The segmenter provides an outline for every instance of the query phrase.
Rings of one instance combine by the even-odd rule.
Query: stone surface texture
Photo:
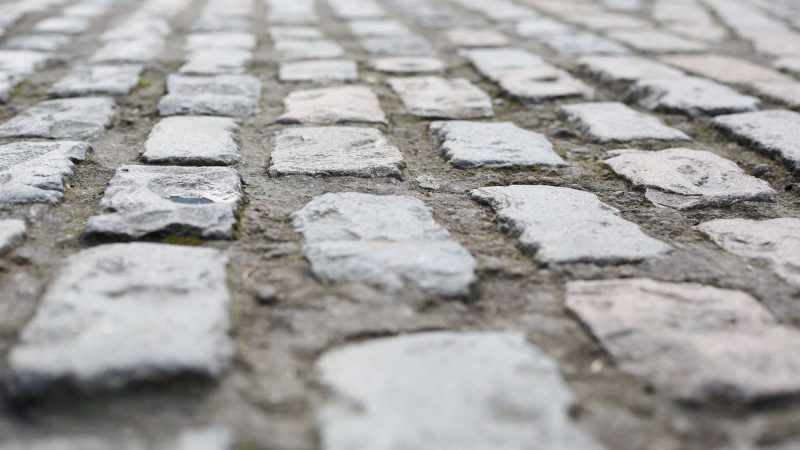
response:
[[[54,204],[63,198],[65,180],[73,174],[75,162],[84,160],[91,147],[86,143],[73,141],[39,142],[27,142],[23,141],[0,146],[0,206],[41,202]]]
[[[393,78],[388,81],[391,87],[401,98],[409,114],[420,117],[433,118],[459,119],[492,117],[494,114],[491,102],[487,94],[479,88],[464,78],[448,79],[429,76],[428,77]]]
[[[386,124],[387,120],[381,108],[377,97],[368,87],[360,86],[343,86],[299,91],[295,91],[289,94],[284,101],[286,112],[278,118],[278,123],[299,124],[331,124],[352,122]]]
[[[145,144],[145,148],[142,157],[145,162],[152,163],[184,165],[224,165],[235,164],[240,160],[236,135],[237,124],[233,119],[220,117],[170,117],[161,120],[152,130]]]
[[[666,141],[680,141],[691,140],[686,134],[679,130],[666,126],[656,118],[636,111],[621,103],[607,102],[574,104],[561,107],[558,111],[566,118],[568,122],[593,141],[601,143],[618,143],[647,140]]]
[[[102,97],[84,97],[71,99],[49,100],[38,103],[10,120],[0,125],[0,137],[67,139],[90,139],[98,137],[103,131],[111,125],[117,112],[117,107],[113,99]]]
[[[26,226],[24,221],[16,219],[4,219],[0,221],[0,257],[6,256],[9,253],[20,244],[21,244],[26,235]]]

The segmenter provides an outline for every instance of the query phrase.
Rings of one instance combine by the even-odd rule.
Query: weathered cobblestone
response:
[[[292,216],[294,226],[305,238],[305,254],[315,275],[324,280],[333,282],[356,281],[377,285],[392,291],[401,292],[407,283],[433,293],[447,297],[466,297],[476,281],[474,260],[464,248],[452,240],[448,232],[434,221],[428,208],[420,200],[402,196],[380,196],[356,193],[338,193],[318,197]]]
[[[65,179],[73,174],[74,162],[84,160],[90,147],[86,143],[69,141],[59,142],[18,142],[0,146],[0,195],[0,205],[17,204],[39,202],[54,203],[62,200]]]
[[[142,157],[145,162],[185,165],[227,165],[239,162],[238,144],[235,133],[237,128],[235,121],[229,118],[213,117],[172,117],[163,119],[154,127],[145,143],[145,150]]]
[[[800,171],[800,148],[797,144],[800,131],[800,114],[790,111],[773,110],[760,112],[739,114],[717,117],[713,123],[718,127],[757,149],[784,160],[796,171]]]
[[[322,430],[321,448],[328,450],[389,449],[400,445],[408,449],[444,449],[529,448],[532,441],[542,448],[567,448],[596,449],[603,448],[568,419],[567,410],[573,402],[573,395],[563,381],[552,359],[530,344],[521,335],[509,333],[424,333],[347,346],[324,354],[318,365],[321,382],[330,387],[334,396],[317,415]],[[472,392],[469,396],[459,395],[465,391]]]
[[[4,256],[9,253],[23,241],[26,235],[26,226],[24,221],[15,219],[8,219],[4,220],[0,220],[0,256]]]
[[[686,76],[684,77],[645,79],[637,81],[629,90],[628,97],[647,109],[657,111],[681,113],[692,116],[705,115],[715,115],[754,111],[759,109],[761,103],[757,98],[740,94],[730,88],[710,80]]]
[[[9,357],[9,371],[6,381],[7,390],[14,396],[33,395],[69,387],[84,390],[119,388],[132,382],[153,381],[186,373],[216,377],[226,368],[232,355],[232,344],[226,334],[229,326],[228,311],[230,297],[225,284],[225,258],[219,251],[154,244],[133,243],[102,246],[81,252],[69,260],[45,293],[37,315],[26,327]]]
[[[377,97],[369,88],[361,86],[344,86],[291,92],[284,101],[286,112],[278,118],[278,122],[293,124],[332,124],[349,122],[372,123],[386,123],[386,118],[381,108]]]
[[[49,93],[57,97],[73,97],[97,94],[106,95],[121,95],[128,94],[139,82],[140,76],[143,70],[143,65],[98,65],[77,67],[67,76],[53,85]]]
[[[434,118],[457,119],[492,117],[494,114],[491,102],[485,92],[465,79],[461,78],[451,79],[430,76],[428,77],[393,78],[388,81],[393,90],[401,97],[409,114],[420,117]]]
[[[676,129],[666,126],[654,117],[640,113],[620,103],[597,102],[570,105],[559,108],[559,112],[576,128],[595,142],[604,143],[613,143],[646,140],[668,141],[679,140],[691,140],[686,134]]]
[[[159,113],[163,116],[180,114],[197,115],[214,115],[238,117],[251,115],[258,112],[261,87],[260,81],[253,77],[245,75],[224,75],[201,77],[190,77],[178,75],[170,75],[167,80],[167,95],[163,96],[158,105]]]
[[[102,97],[86,97],[80,98],[57,100],[50,100],[41,102],[8,121],[0,125],[0,137],[71,139],[90,139],[98,137],[106,128],[110,126],[117,112],[117,108],[113,99]]]
[[[346,59],[324,59],[322,60],[312,60],[285,62],[280,64],[279,80],[286,82],[313,82],[317,83],[330,82],[356,81],[358,77],[356,61]]]

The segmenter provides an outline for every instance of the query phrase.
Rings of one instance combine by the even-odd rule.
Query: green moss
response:
[[[197,246],[202,245],[204,241],[200,238],[192,236],[187,236],[172,235],[161,238],[160,242],[165,244],[180,245],[193,246]]]
[[[138,87],[141,88],[145,88],[149,87],[152,83],[150,80],[144,77],[140,77],[138,83]]]

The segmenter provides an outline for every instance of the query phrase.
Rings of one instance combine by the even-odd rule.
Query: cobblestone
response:
[[[718,117],[714,121],[715,125],[757,149],[784,160],[796,171],[800,171],[800,149],[797,145],[800,120],[800,114],[790,111],[773,110],[760,112],[738,114]]]
[[[574,104],[562,107],[558,110],[573,126],[595,142],[604,143],[630,142],[643,140],[680,141],[691,140],[685,133],[665,125],[655,118],[636,111],[620,103],[597,102],[593,103]]]
[[[279,80],[287,82],[313,82],[317,83],[330,82],[354,81],[358,79],[357,66],[355,61],[347,59],[329,59],[325,60],[314,60],[285,62],[280,65]]]
[[[145,143],[145,150],[142,157],[145,162],[154,163],[185,165],[225,165],[234,164],[239,161],[238,145],[235,133],[237,128],[235,121],[229,118],[211,117],[171,117],[163,119],[154,127]]]
[[[277,119],[279,123],[300,124],[332,124],[350,122],[373,123],[387,123],[386,118],[375,95],[369,88],[361,86],[345,86],[299,91],[295,91],[289,94],[284,101],[286,112]]]
[[[117,112],[117,108],[113,99],[104,97],[85,97],[81,98],[43,101],[8,121],[0,125],[0,137],[71,139],[90,139],[98,137],[106,128],[110,126]]]
[[[133,88],[138,85],[140,76],[144,67],[140,65],[95,65],[77,67],[67,76],[54,84],[49,93],[57,97],[76,97],[96,94],[105,95],[124,95],[130,93]]]
[[[15,248],[23,241],[26,235],[26,226],[24,221],[15,219],[7,219],[5,220],[0,220],[0,256],[4,256],[11,252]]]
[[[431,118],[459,119],[493,117],[494,113],[490,99],[487,94],[464,78],[448,79],[429,76],[427,77],[393,78],[388,81],[393,90],[401,97],[409,114],[420,117]]]
[[[80,142],[62,141],[49,143],[43,142],[17,142],[0,147],[0,205],[19,204],[37,202],[55,203],[61,200],[63,196],[65,179],[73,174],[74,162],[84,160],[90,148],[87,144]]]
[[[683,76],[685,77],[648,79],[640,80],[633,84],[628,93],[628,97],[634,100],[641,106],[649,110],[680,113],[692,116],[705,115],[716,115],[755,111],[759,109],[761,102],[757,98],[740,94],[730,88],[710,80],[695,77]]]

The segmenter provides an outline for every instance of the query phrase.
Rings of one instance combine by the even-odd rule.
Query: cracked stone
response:
[[[637,102],[640,106],[653,111],[682,113],[690,116],[715,115],[754,111],[759,109],[761,102],[755,97],[743,95],[728,87],[713,81],[701,78],[685,76],[684,77],[647,79],[639,80],[631,86],[627,94],[628,98]]]
[[[432,76],[424,77],[392,78],[388,80],[389,85],[401,98],[409,114],[419,117],[453,119],[484,118],[494,116],[491,100],[485,92],[464,78],[448,79]]]
[[[602,143],[625,142],[644,140],[669,141],[687,141],[692,139],[681,131],[665,125],[657,118],[636,111],[621,103],[613,102],[596,102],[592,103],[573,104],[564,106],[558,109],[559,114],[565,117],[569,123],[583,134],[595,142]]]
[[[474,259],[462,246],[453,240],[449,233],[434,220],[430,209],[420,200],[406,196],[384,196],[351,192],[323,194],[292,215],[293,225],[305,238],[304,252],[316,276],[328,282],[361,282],[377,286],[392,292],[402,292],[407,284],[443,297],[465,297],[470,293],[476,280]]]
[[[384,135],[378,129],[354,127],[309,127],[289,129],[278,132],[275,138],[269,171],[271,176],[294,175],[300,174],[315,175],[373,177],[400,177],[403,157],[397,148],[389,144]]]
[[[370,450],[391,448],[453,450],[548,448],[597,450],[603,447],[569,417],[569,410],[575,403],[574,395],[560,374],[556,362],[518,333],[488,333],[426,332],[351,344],[324,353],[317,364],[320,382],[332,392],[317,414],[322,450]]]
[[[528,167],[541,165],[560,166],[567,164],[553,150],[553,146],[544,135],[520,128],[510,122],[485,123],[466,121],[440,121],[431,123],[429,127],[431,134],[441,140],[441,151],[445,159],[454,166],[460,168],[491,167]]]
[[[160,233],[190,235],[208,239],[231,239],[236,221],[235,212],[242,199],[241,181],[236,171],[230,168],[214,167],[151,166],[128,165],[118,168],[100,203],[98,213],[88,219],[86,234],[92,236],[126,239],[136,239]]]
[[[6,219],[4,220],[0,220],[0,257],[5,256],[22,243],[26,236],[26,226],[24,220],[10,219]]]
[[[61,139],[91,139],[99,137],[112,123],[117,112],[117,107],[113,99],[105,97],[83,97],[75,98],[43,101],[33,106],[6,122],[0,125],[0,137],[31,137]]]
[[[159,381],[185,374],[216,378],[226,369],[233,354],[233,344],[228,334],[230,297],[227,286],[225,268],[228,258],[215,249],[144,243],[104,245],[85,250],[69,258],[48,287],[31,322],[27,324],[9,355],[6,387],[12,396],[29,396],[66,388],[88,391],[120,388],[133,383]]]
[[[66,76],[52,86],[50,93],[57,97],[71,97],[95,94],[114,95],[128,95],[138,83],[143,69],[142,65],[94,65],[92,66],[80,66],[75,68]]]
[[[382,58],[377,58],[370,60],[370,67],[377,71],[392,74],[435,74],[443,72],[445,68],[444,64],[441,60],[431,57],[386,57]]]
[[[680,209],[687,209],[701,207],[721,207],[744,201],[753,201],[776,202],[777,194],[766,181],[748,175],[732,161],[710,152],[681,148],[673,148],[659,151],[648,151],[629,149],[611,151],[605,162],[616,173],[634,185],[646,188],[646,197],[655,204]]]
[[[279,71],[279,80],[283,82],[311,82],[320,83],[346,81],[354,81],[358,79],[357,66],[355,60],[345,59],[329,59],[327,60],[318,60],[290,61],[281,63]]]
[[[83,160],[90,149],[89,145],[81,142],[62,141],[60,142],[18,142],[0,146],[0,206],[38,202],[47,203],[56,203],[63,198],[65,180],[73,174],[74,162]]]
[[[567,283],[566,304],[587,326],[623,371],[644,379],[678,399],[691,402],[722,401],[746,402],[795,394],[800,390],[800,356],[791,350],[800,345],[800,334],[791,328],[779,325],[767,310],[755,299],[747,293],[691,283],[672,283],[643,279],[575,281]]]
[[[278,123],[297,124],[331,124],[353,122],[386,124],[387,120],[381,108],[377,97],[368,87],[360,86],[341,86],[336,87],[297,91],[290,93],[283,102],[286,110],[278,119]]]
[[[669,245],[645,235],[637,225],[619,216],[619,211],[603,203],[592,193],[567,188],[539,185],[515,185],[482,188],[471,191],[475,200],[490,205],[496,212],[502,229],[510,235],[517,238],[523,251],[534,255],[537,260],[547,263],[564,263],[587,262],[599,264],[611,264],[633,262],[664,255],[672,249]]]
[[[696,228],[706,235],[719,246],[734,254],[751,259],[769,261],[775,273],[788,282],[796,286],[800,286],[800,219],[792,218],[779,218],[760,221],[741,219],[719,219],[703,223]]]
[[[170,117],[161,120],[152,130],[145,144],[145,150],[142,156],[144,162],[162,164],[191,165],[224,165],[235,164],[240,160],[236,135],[237,125],[233,119],[221,117]]]
[[[800,172],[800,113],[781,110],[771,110],[759,112],[744,113],[718,117],[714,119],[714,125],[742,141],[747,145],[765,153],[783,160],[796,172]]]
[[[605,83],[620,82],[632,82],[644,79],[675,78],[685,76],[681,71],[648,59],[635,56],[587,56],[577,59],[578,64],[596,78]]]
[[[160,115],[213,115],[238,117],[252,115],[258,112],[261,93],[261,83],[257,78],[246,75],[224,75],[200,77],[196,76],[170,75],[167,79],[167,90],[168,94],[161,98],[158,106]]]

